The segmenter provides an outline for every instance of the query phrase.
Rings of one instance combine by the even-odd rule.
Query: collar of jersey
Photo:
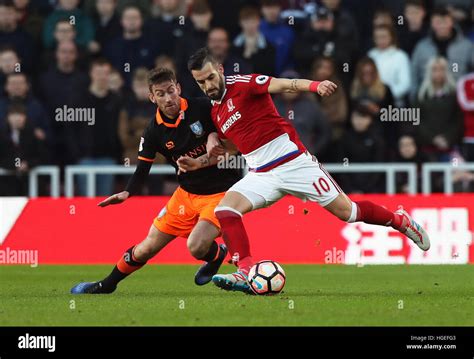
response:
[[[158,125],[159,125],[163,124],[164,126],[174,128],[178,127],[178,126],[183,118],[184,111],[186,111],[188,107],[188,103],[186,99],[182,98],[180,98],[180,114],[176,120],[175,123],[171,123],[165,122],[162,118],[159,108],[157,109],[156,116],[156,121]]]
[[[218,104],[220,105],[224,98],[226,94],[227,90],[227,88],[225,88],[224,92],[220,100],[218,101],[211,100],[213,101],[211,101],[212,105]]]

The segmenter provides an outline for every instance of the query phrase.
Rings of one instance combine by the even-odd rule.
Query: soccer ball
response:
[[[248,279],[249,284],[253,292],[258,295],[269,295],[278,294],[284,287],[286,280],[285,272],[279,264],[270,260],[265,260],[259,262],[252,267],[249,272]]]

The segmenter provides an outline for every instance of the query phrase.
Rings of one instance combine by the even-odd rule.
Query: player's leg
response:
[[[429,237],[425,231],[407,212],[402,209],[392,212],[370,201],[351,201],[343,192],[340,195],[326,206],[324,208],[342,220],[350,223],[359,221],[370,224],[385,226],[389,226],[404,234],[409,238],[422,250],[427,251],[430,247],[430,242]]]
[[[220,229],[214,224],[207,220],[203,219],[198,221],[188,238],[187,243],[188,250],[195,258],[206,262],[200,267],[195,276],[195,283],[198,285],[203,285],[209,283],[218,270],[227,255],[227,249],[224,244],[218,245],[215,239],[220,235]]]
[[[116,288],[118,283],[137,270],[143,267],[149,259],[153,257],[163,249],[172,240],[177,236],[162,232],[152,225],[146,238],[140,243],[130,248],[126,251],[108,276],[97,282],[88,282],[80,283],[71,289],[71,293],[76,294],[105,294],[112,293]]]
[[[251,255],[249,240],[242,218],[243,214],[264,207],[268,206],[280,199],[284,195],[278,189],[279,183],[279,179],[268,173],[249,173],[245,177],[230,188],[215,210],[216,216],[219,220],[224,240],[232,257],[233,261],[238,267],[238,271],[230,274],[218,274],[213,277],[213,282],[219,287],[228,290],[235,290],[250,293],[250,289],[247,283],[247,275],[254,262]]]
[[[417,223],[404,210],[399,210],[392,212],[379,205],[369,201],[359,201],[353,202],[340,188],[336,182],[323,166],[313,157],[309,155],[302,155],[296,159],[282,166],[277,170],[281,176],[285,178],[285,189],[292,194],[299,195],[312,201],[318,202],[320,205],[340,219],[344,221],[351,222],[361,221],[370,224],[385,226],[390,226],[409,237],[416,244],[423,250],[428,250],[430,246],[429,237],[421,226]],[[307,180],[310,177],[311,181]]]

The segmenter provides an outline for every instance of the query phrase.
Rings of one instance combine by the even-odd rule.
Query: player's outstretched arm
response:
[[[281,93],[288,92],[292,93],[299,92],[312,92],[317,93],[321,96],[329,96],[335,92],[337,88],[336,84],[328,80],[320,82],[303,79],[292,79],[276,78],[272,78],[268,88],[268,92],[272,94],[277,93]]]
[[[141,189],[151,170],[152,162],[146,161],[140,159],[134,173],[130,179],[127,185],[125,190],[119,193],[113,195],[98,204],[98,206],[103,207],[110,205],[119,204],[123,202],[133,195],[140,192]]]
[[[102,207],[106,207],[106,206],[115,204],[119,204],[127,200],[130,195],[128,191],[122,191],[122,192],[115,194],[109,197],[103,201],[98,204],[98,206]]]

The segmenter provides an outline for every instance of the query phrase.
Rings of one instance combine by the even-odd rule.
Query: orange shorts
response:
[[[179,186],[175,191],[165,207],[154,221],[154,226],[159,230],[165,233],[182,237],[188,237],[192,230],[199,220],[205,220],[211,222],[220,230],[220,224],[214,213],[215,208],[224,196],[225,192],[209,195],[198,195],[189,193]]]

